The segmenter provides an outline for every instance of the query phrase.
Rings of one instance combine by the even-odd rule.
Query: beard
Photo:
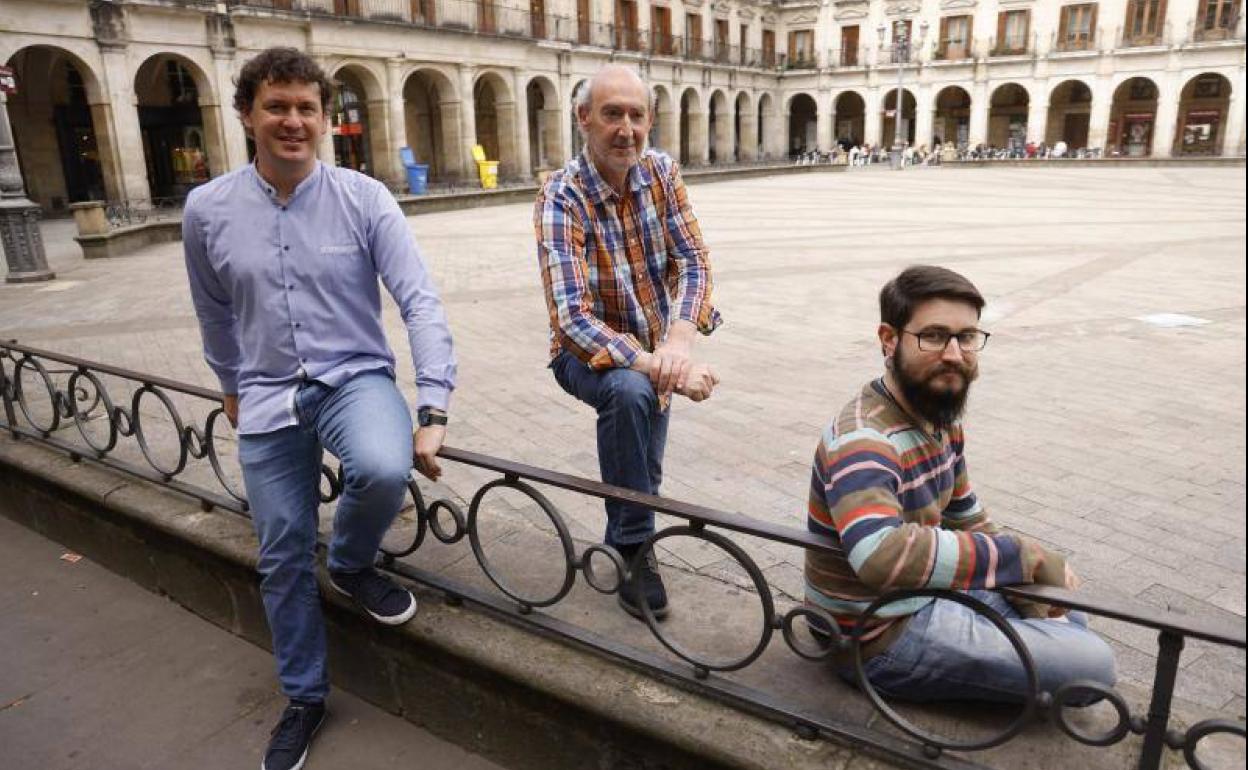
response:
[[[938,430],[948,430],[962,417],[969,394],[970,385],[977,377],[977,366],[973,365],[941,363],[924,377],[919,377],[912,374],[903,355],[902,346],[898,344],[894,356],[892,374],[906,401],[919,417],[929,422]],[[962,379],[962,387],[948,390],[938,390],[932,387],[932,383],[936,378],[949,373],[958,374]]]

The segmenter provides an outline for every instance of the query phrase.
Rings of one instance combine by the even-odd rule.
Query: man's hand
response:
[[[413,458],[415,466],[420,473],[432,481],[437,481],[442,472],[436,456],[444,441],[447,426],[441,425],[428,425],[418,429],[414,435],[414,454]]]
[[[238,422],[238,416],[239,400],[237,394],[225,394],[223,397],[223,410],[232,427],[237,428]]]
[[[1082,583],[1082,581],[1073,570],[1068,562],[1065,567],[1065,589],[1072,591],[1078,590]],[[1068,611],[1066,607],[1050,606],[1047,612],[1048,617],[1053,618],[1060,618],[1065,617]]]
[[[655,349],[649,373],[656,392],[660,396],[683,391],[686,387],[692,364],[690,357],[696,327],[691,322],[680,320],[671,325],[666,339]]]
[[[721,380],[708,364],[696,364],[691,366],[691,370],[684,387],[678,389],[677,392],[695,402],[699,402],[710,398],[714,388]]]

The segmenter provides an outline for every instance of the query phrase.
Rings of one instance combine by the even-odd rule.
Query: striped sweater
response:
[[[847,632],[870,602],[887,591],[910,588],[974,589],[1029,583],[1064,585],[1065,559],[1031,541],[998,531],[973,491],[967,474],[961,425],[939,434],[923,429],[888,395],[881,379],[866,385],[825,431],[814,459],[808,510],[808,529],[840,541],[843,556],[807,551],[805,570],[807,602],[830,612]],[[930,599],[923,598],[888,604],[872,621],[863,639],[878,641],[869,646],[869,653],[883,651],[905,624],[897,621],[921,609]]]

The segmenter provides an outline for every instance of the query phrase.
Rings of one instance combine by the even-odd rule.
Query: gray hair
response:
[[[623,68],[632,73],[637,77],[650,97],[648,106],[652,114],[657,109],[658,95],[653,89],[649,81],[644,77],[640,71],[617,64],[605,66],[587,80],[582,81],[574,89],[572,98],[574,114],[578,114],[582,108],[588,109],[591,104],[591,97],[594,86],[602,74],[613,67]]]

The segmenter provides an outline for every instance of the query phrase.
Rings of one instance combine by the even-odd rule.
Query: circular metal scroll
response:
[[[71,375],[67,387],[70,413],[84,441],[93,449],[102,455],[108,453],[115,447],[119,435],[114,406],[105,388],[94,374],[85,370],[78,370]],[[103,405],[103,418],[107,420],[108,428],[107,440],[99,444],[91,435],[86,424],[97,405]],[[86,393],[79,387],[80,380],[85,380],[94,388],[95,395],[87,409],[79,409],[79,396]]]
[[[597,544],[587,547],[582,553],[581,558],[576,567],[582,571],[586,583],[595,590],[604,594],[610,594],[618,592],[623,587],[626,571],[626,566],[618,552],[613,548],[606,545]],[[594,558],[598,553],[606,557],[614,572],[609,582],[604,580],[604,576],[593,566]]]
[[[1062,731],[1075,740],[1091,746],[1108,746],[1118,743],[1131,732],[1131,717],[1128,705],[1122,697],[1112,689],[1091,680],[1079,680],[1061,686],[1053,695],[1051,709],[1052,717]],[[1118,720],[1114,727],[1100,734],[1084,732],[1068,721],[1065,708],[1077,699],[1080,699],[1090,693],[1097,695],[1110,703],[1115,709]]]
[[[566,596],[574,584],[576,565],[572,539],[565,523],[551,502],[537,490],[524,482],[509,477],[490,482],[479,489],[470,503],[467,522],[468,537],[474,555],[485,574],[497,588],[509,597],[521,604],[523,608],[543,607],[553,605]],[[548,596],[526,596],[508,584],[495,571],[484,552],[480,539],[478,525],[481,502],[490,491],[499,488],[519,491],[534,501],[554,526],[558,534],[565,562],[563,583],[556,592]]]
[[[162,390],[146,383],[134,393],[131,408],[131,427],[141,450],[150,465],[169,480],[184,469],[188,459],[188,447],[186,442],[183,423],[171,400]],[[144,432],[140,407],[144,396],[150,393],[162,404],[169,415],[174,427],[178,442],[178,460],[174,466],[164,466],[157,460]]]
[[[57,392],[45,367],[37,360],[27,355],[18,361],[13,374],[13,382],[19,407],[29,424],[38,431],[46,435],[52,433],[60,427],[61,412]],[[51,421],[42,425],[32,414],[26,386],[24,388],[22,375],[23,369],[31,369],[41,380],[51,408]]]
[[[1210,719],[1198,723],[1190,728],[1184,736],[1182,748],[1184,757],[1188,765],[1195,770],[1212,770],[1208,766],[1201,762],[1197,755],[1196,750],[1199,742],[1207,736],[1219,733],[1237,735],[1241,738],[1245,738],[1245,725],[1241,722],[1222,719]]]

